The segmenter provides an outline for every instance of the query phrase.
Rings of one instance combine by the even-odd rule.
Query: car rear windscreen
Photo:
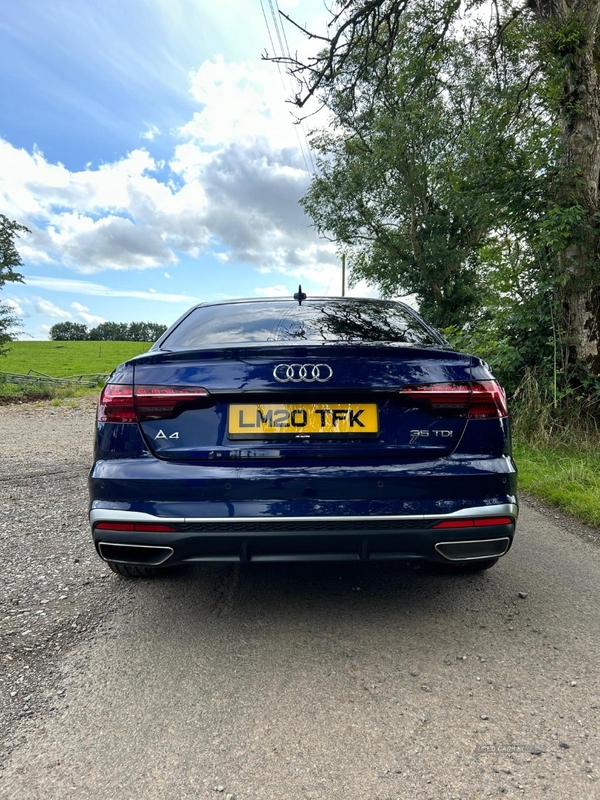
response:
[[[404,305],[391,301],[348,300],[305,300],[302,305],[290,300],[222,304],[197,307],[191,311],[160,345],[165,349],[227,345],[246,343],[335,343],[352,344],[380,342],[427,346],[444,344],[444,340],[422,324],[419,319]]]

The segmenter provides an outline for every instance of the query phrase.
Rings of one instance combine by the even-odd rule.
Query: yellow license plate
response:
[[[276,435],[361,435],[378,433],[378,410],[376,404],[348,404],[336,403],[314,404],[291,404],[233,404],[229,406],[228,425],[229,436],[235,438],[253,438]]]

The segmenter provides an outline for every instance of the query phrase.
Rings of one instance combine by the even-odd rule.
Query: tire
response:
[[[129,578],[150,578],[155,576],[158,572],[157,568],[119,563],[110,561],[106,561],[108,567],[115,573],[121,576]]]

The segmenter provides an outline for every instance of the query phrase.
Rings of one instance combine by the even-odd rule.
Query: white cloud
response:
[[[333,244],[323,243],[315,243],[307,246],[299,246],[295,249],[275,248],[272,257],[272,266],[261,266],[256,270],[261,274],[274,276],[278,274],[291,278],[288,282],[296,287],[300,283],[304,284],[309,283],[315,287],[315,291],[325,295],[332,294],[336,295],[341,293],[341,263]]]
[[[133,151],[125,157],[111,164],[104,164],[95,170],[88,166],[85,170],[71,172],[61,163],[54,164],[47,161],[42,152],[36,148],[31,152],[13,146],[0,138],[0,197],[11,206],[12,216],[26,216],[48,221],[61,220],[64,208],[77,208],[80,213],[115,208],[126,208],[129,203],[129,191],[131,184],[144,185],[149,192],[151,185],[162,186],[155,179],[147,178],[147,173],[156,170],[156,164],[147,151],[142,149]]]
[[[146,129],[140,136],[144,139],[151,141],[153,141],[156,137],[160,135],[160,130],[157,125],[152,124],[148,124]]]
[[[254,289],[255,294],[262,297],[289,296],[292,294],[286,286],[279,284],[274,286],[264,287],[259,287]]]
[[[158,229],[136,224],[129,219],[117,216],[109,215],[96,221],[88,216],[74,213],[62,216],[60,231],[52,224],[48,229],[49,235],[56,251],[61,252],[66,261],[76,265],[79,272],[89,274],[104,269],[123,271],[130,269],[150,269],[176,260],[171,250],[166,246]]]
[[[135,290],[117,290],[102,284],[93,283],[81,280],[48,277],[28,276],[26,285],[53,291],[105,297],[127,297],[171,303],[186,303],[190,305],[201,301],[198,297],[180,294],[153,293]]]
[[[89,313],[89,307],[82,304],[76,301],[73,301],[70,306],[75,312],[75,318],[89,326],[96,326],[106,321],[103,317]]]
[[[26,264],[57,264],[82,274],[168,268],[176,263],[181,252],[196,257],[208,252],[225,264],[250,264],[261,271],[268,270],[316,282],[325,288],[333,278],[332,249],[320,241],[297,202],[309,186],[310,176],[298,145],[299,129],[295,129],[277,69],[267,63],[227,63],[220,57],[205,62],[191,76],[191,93],[200,107],[191,120],[180,128],[169,164],[161,164],[143,147],[114,162],[73,172],[61,163],[51,163],[38,149],[30,153],[0,139],[0,207],[11,208],[11,215],[28,224],[33,233],[20,241],[20,251]],[[149,123],[145,137],[149,145],[158,133]]]
[[[94,327],[107,321],[107,320],[100,316],[89,314],[85,312],[81,311],[76,315],[78,320],[84,323],[90,327]]]
[[[10,297],[0,301],[0,305],[4,305],[9,307],[14,315],[20,317],[24,318],[30,316],[29,313],[24,310],[20,302]]]
[[[249,63],[226,63],[221,55],[212,60],[207,60],[191,76],[191,94],[202,107],[180,131],[181,136],[210,147],[225,146],[235,143],[248,143],[262,137],[269,139],[274,147],[298,146],[286,90],[282,84],[277,68],[272,64],[260,61]]]
[[[50,301],[43,299],[39,299],[34,306],[37,313],[59,319],[72,319],[72,314],[68,311],[61,309]]]
[[[381,298],[381,293],[377,288],[370,285],[364,281],[359,281],[357,284],[350,288],[347,287],[346,293],[350,296],[359,297],[366,297]],[[403,298],[404,303],[408,301]]]
[[[173,248],[189,251],[202,247],[208,242],[209,233],[203,226],[200,213],[203,203],[201,186],[184,186],[177,189],[150,175],[159,166],[145,150],[136,150],[117,162],[71,173],[61,164],[51,164],[37,149],[31,154],[0,139],[0,206],[11,208],[11,216],[27,222],[33,235],[23,237],[19,248],[24,261],[37,263],[59,261],[79,272],[90,273],[103,270],[147,269],[174,263],[176,258]]]

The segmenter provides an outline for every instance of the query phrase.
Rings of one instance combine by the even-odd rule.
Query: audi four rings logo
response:
[[[279,364],[274,368],[273,373],[274,378],[279,382],[292,382],[296,383],[303,382],[326,382],[330,380],[333,374],[332,368],[326,364],[296,364]]]

